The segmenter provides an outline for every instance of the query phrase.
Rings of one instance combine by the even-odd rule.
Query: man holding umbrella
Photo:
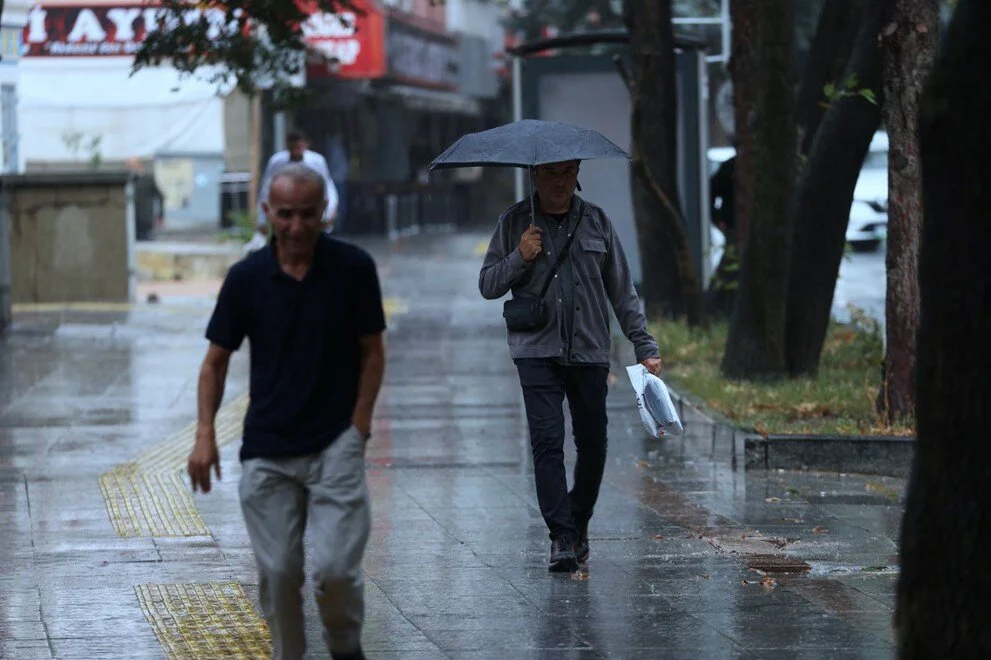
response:
[[[511,356],[518,368],[528,419],[538,502],[552,542],[549,571],[574,571],[589,555],[588,529],[604,472],[607,442],[606,400],[610,359],[610,308],[614,312],[625,335],[635,345],[636,359],[656,376],[662,367],[657,345],[649,333],[622,245],[614,228],[602,209],[576,196],[581,159],[629,156],[597,132],[560,123],[525,120],[462,138],[434,161],[433,168],[472,165],[510,165],[528,167],[535,192],[508,209],[499,220],[480,271],[479,288],[485,299],[498,299],[511,291],[514,297],[503,305]],[[573,486],[569,493],[564,462],[565,420],[562,407],[565,396],[570,406],[577,453]]]

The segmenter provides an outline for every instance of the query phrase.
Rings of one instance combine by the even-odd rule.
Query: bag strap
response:
[[[556,262],[552,267],[548,274],[540,293],[539,298],[543,299],[547,292],[553,278],[567,256],[573,241],[576,237],[578,228],[584,215],[584,201],[580,200],[578,211],[578,218],[571,234],[559,254]]]

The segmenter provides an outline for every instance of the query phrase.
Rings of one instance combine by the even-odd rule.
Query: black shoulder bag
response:
[[[516,297],[504,303],[503,316],[510,331],[532,331],[541,329],[548,323],[547,312],[544,298],[557,271],[567,256],[584,214],[584,202],[579,205],[577,221],[573,230],[558,256],[557,260],[548,273],[540,293],[539,297]]]

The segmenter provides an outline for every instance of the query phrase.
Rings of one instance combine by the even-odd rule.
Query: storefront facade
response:
[[[306,28],[306,40],[313,53],[307,67],[307,85],[314,93],[312,103],[294,113],[293,122],[308,134],[314,147],[326,155],[332,169],[344,174],[334,181],[351,191],[343,223],[351,214],[353,230],[359,216],[367,219],[381,211],[378,197],[391,191],[407,191],[455,183],[454,175],[427,173],[429,162],[462,134],[483,128],[485,97],[494,89],[465,89],[465,79],[493,76],[487,57],[465,58],[466,42],[478,50],[471,38],[449,32],[444,26],[444,13],[426,3],[420,15],[368,1],[361,3],[362,13],[344,15],[344,25],[334,17],[314,17]],[[346,154],[346,167],[336,167],[342,151]],[[473,61],[483,68],[482,72],[470,70]]]
[[[219,182],[224,169],[224,90],[208,80],[209,71],[185,78],[169,66],[150,67],[131,75],[133,58],[158,10],[139,0],[102,1],[98,0],[45,0],[30,7],[22,35],[22,57],[20,62],[19,149],[27,171],[95,169],[141,163],[147,173],[153,173],[164,196],[165,227],[178,230],[217,226],[219,213]]]

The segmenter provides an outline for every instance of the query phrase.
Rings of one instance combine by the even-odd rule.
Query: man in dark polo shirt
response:
[[[373,407],[383,379],[385,318],[375,263],[365,251],[324,234],[325,184],[322,177],[305,165],[290,163],[274,174],[264,209],[275,234],[271,244],[233,266],[225,279],[205,336],[211,341],[199,376],[199,423],[188,467],[193,488],[210,492],[211,468],[221,477],[214,422],[222,397],[230,357],[246,336],[250,343],[250,403],[244,423],[240,501],[260,574],[260,602],[271,632],[274,659],[303,658],[305,647],[301,588],[304,581],[304,532],[307,525],[313,530],[313,576],[325,640],[333,658],[362,658],[360,643],[364,609],[364,588],[360,565],[371,527],[364,468],[364,445],[370,436]]]

